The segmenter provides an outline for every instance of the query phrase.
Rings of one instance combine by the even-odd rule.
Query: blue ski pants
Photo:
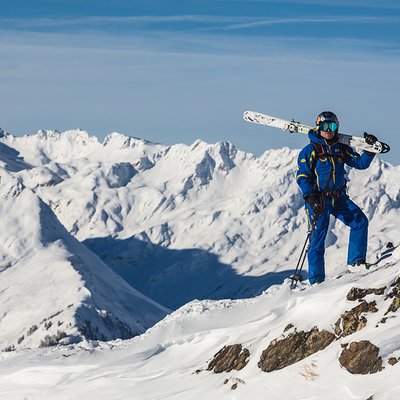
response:
[[[326,208],[324,213],[318,217],[315,228],[310,237],[310,242],[308,254],[308,264],[309,280],[311,284],[324,281],[325,277],[325,263],[324,259],[325,247],[325,240],[329,224],[330,215],[331,215],[343,222],[346,226],[350,227],[350,232],[347,263],[352,264],[366,259],[368,235],[368,219],[359,207],[346,195],[342,195],[333,199],[329,198],[325,199]],[[308,215],[310,227],[314,220],[314,214],[308,203],[306,203],[306,210]]]

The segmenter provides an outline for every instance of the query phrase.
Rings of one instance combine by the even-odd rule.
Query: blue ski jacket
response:
[[[328,144],[326,140],[319,136],[317,130],[311,129],[308,134],[310,141],[317,144],[317,148],[323,150],[322,155],[320,150],[318,154],[315,148],[311,143],[304,148],[300,153],[298,159],[297,182],[305,198],[315,191],[325,191],[325,194],[339,195],[345,194],[346,182],[346,177],[345,164],[360,170],[368,168],[374,158],[374,154],[363,152],[361,156],[349,146],[337,142],[331,145]]]

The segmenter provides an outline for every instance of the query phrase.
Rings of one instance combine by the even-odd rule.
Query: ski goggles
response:
[[[319,127],[321,131],[327,132],[328,130],[332,132],[336,132],[338,129],[338,124],[335,122],[331,122],[325,121],[320,123]]]

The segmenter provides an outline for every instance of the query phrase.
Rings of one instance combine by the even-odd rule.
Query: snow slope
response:
[[[117,341],[105,343],[91,342],[42,350],[27,350],[0,354],[0,394],[6,399],[58,399],[81,398],[111,399],[126,398],[146,400],[163,399],[244,399],[261,400],[267,398],[273,400],[284,399],[299,400],[324,399],[331,400],[364,399],[389,400],[396,399],[400,390],[399,375],[399,363],[393,366],[387,364],[390,357],[400,357],[400,344],[398,340],[400,321],[397,314],[391,314],[385,324],[380,322],[390,302],[382,296],[368,295],[367,301],[375,300],[380,311],[367,315],[368,321],[366,327],[350,336],[336,340],[324,350],[281,370],[269,373],[262,372],[257,365],[262,352],[273,339],[281,337],[285,327],[290,323],[300,330],[309,330],[315,326],[332,331],[333,325],[343,312],[354,306],[345,296],[352,287],[389,287],[398,276],[399,263],[392,267],[379,270],[362,277],[356,274],[349,274],[312,288],[306,286],[290,291],[289,282],[274,286],[258,297],[242,300],[194,301],[185,305],[139,337],[126,341]],[[384,369],[373,375],[353,375],[339,365],[338,358],[346,342],[368,340],[379,347]],[[216,352],[224,346],[239,343],[250,350],[249,364],[242,370],[216,374],[206,370],[207,364]],[[395,259],[400,259],[398,250]],[[237,383],[237,390],[231,389]]]
[[[2,155],[4,166],[0,171],[0,211],[2,228],[0,232],[0,293],[1,303],[0,336],[0,348],[34,347],[62,342],[67,343],[79,341],[83,338],[102,339],[128,338],[141,333],[165,316],[167,310],[134,289],[112,271],[94,254],[69,234],[57,219],[49,207],[31,190],[25,187],[21,179],[10,172],[30,167],[18,158],[12,159],[14,151],[3,148]]]

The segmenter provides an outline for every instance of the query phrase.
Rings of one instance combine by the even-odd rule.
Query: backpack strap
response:
[[[318,159],[325,159],[326,157],[326,153],[324,147],[321,143],[311,142],[310,142],[312,145],[315,151],[317,156],[318,156]]]
[[[345,161],[345,160],[347,156],[346,149],[346,145],[345,145],[342,143],[340,143],[340,155],[344,163]]]
[[[313,141],[310,142],[314,149],[316,156],[317,157],[312,158],[311,163],[311,170],[314,171],[316,166],[316,160],[318,159],[321,161],[325,162],[327,158],[325,150],[323,145],[320,143],[312,142]]]
[[[326,152],[324,147],[321,143],[311,142],[311,143],[317,156],[311,160],[311,164],[310,166],[312,171],[315,171],[316,164],[317,158],[324,163],[327,159],[328,155]],[[331,157],[338,159],[342,157],[343,163],[346,157],[346,149],[344,144],[340,144],[340,154],[336,156],[334,155],[329,155]],[[329,193],[327,192],[330,180],[333,179],[333,168],[329,177],[325,187],[322,191],[326,197]],[[345,187],[332,193],[332,195],[336,193],[341,193],[346,190]]]
[[[345,160],[347,156],[346,151],[346,147],[343,143],[339,143],[340,155],[331,154],[327,154],[323,145],[320,143],[312,142],[312,141],[310,142],[313,147],[316,154],[316,157],[312,159],[311,165],[311,169],[313,170],[315,169],[316,159],[318,159],[323,162],[325,162],[327,158],[328,155],[335,158],[340,159],[340,157],[343,161]]]

